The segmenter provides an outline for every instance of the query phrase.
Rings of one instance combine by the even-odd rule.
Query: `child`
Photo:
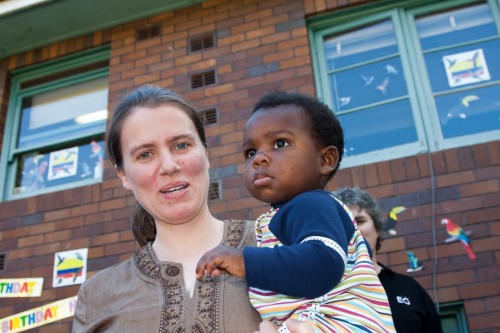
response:
[[[201,278],[203,274],[216,275],[225,272],[239,277],[246,276],[251,302],[264,320],[269,320],[279,326],[278,332],[289,332],[284,323],[289,317],[311,323],[315,332],[394,332],[388,300],[374,270],[367,245],[356,226],[353,218],[348,208],[324,189],[338,168],[344,147],[343,132],[338,120],[328,107],[312,97],[277,91],[264,96],[256,105],[244,128],[245,183],[249,191],[255,198],[271,204],[271,210],[259,217],[256,223],[257,247],[247,247],[242,250],[220,246],[206,253],[200,260],[197,267],[197,278]]]

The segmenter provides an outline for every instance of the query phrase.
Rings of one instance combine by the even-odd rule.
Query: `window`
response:
[[[453,302],[455,303],[441,304],[439,314],[443,330],[444,333],[468,333],[468,329],[464,307],[462,303],[458,302]]]
[[[7,170],[0,175],[0,183],[3,189],[1,200],[9,200],[79,186],[87,185],[101,181],[104,161],[103,138],[107,116],[108,90],[108,65],[109,53],[107,49],[99,49],[90,51],[46,64],[17,71],[12,74],[12,90],[4,136],[1,164],[1,170]]]
[[[334,111],[339,118],[345,131],[345,166],[351,166],[499,139],[500,135],[500,68],[499,11],[497,2],[446,1],[424,6],[401,7],[371,6],[369,12],[334,14],[337,16],[311,22],[312,47],[317,51],[314,57],[315,75],[319,95]]]

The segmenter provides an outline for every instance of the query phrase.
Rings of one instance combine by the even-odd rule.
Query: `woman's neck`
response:
[[[211,215],[207,215],[202,218],[190,221],[186,223],[175,225],[170,224],[156,223],[156,228],[157,232],[155,241],[153,243],[153,249],[157,258],[161,261],[172,261],[181,263],[195,259],[197,259],[205,252],[219,244],[222,239],[224,227],[222,221],[218,220]]]
[[[375,269],[377,275],[379,274],[382,269],[382,267],[378,264],[377,259],[376,252],[373,252],[372,259],[373,265]]]

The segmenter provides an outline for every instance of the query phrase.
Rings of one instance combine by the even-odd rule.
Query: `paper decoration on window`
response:
[[[49,171],[47,179],[51,180],[68,177],[76,175],[77,171],[78,159],[78,153],[79,147],[74,147],[70,148],[52,152],[50,153],[49,164]]]
[[[71,285],[80,284],[84,282],[86,278],[88,248],[59,252],[55,254],[53,277],[53,287],[59,287]]]
[[[0,298],[13,297],[39,297],[42,291],[44,278],[19,278],[17,279],[0,279]]]
[[[73,316],[77,300],[77,296],[73,296],[68,298],[61,300],[20,313],[0,319],[0,332],[5,333],[14,333],[21,332]]]
[[[443,56],[443,60],[448,80],[449,86],[454,87],[490,80],[491,78],[488,69],[484,54],[482,49],[476,49],[476,50]]]

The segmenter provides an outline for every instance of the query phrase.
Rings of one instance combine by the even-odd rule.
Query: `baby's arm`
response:
[[[237,277],[245,277],[245,265],[242,250],[232,247],[220,245],[205,253],[198,262],[196,269],[196,275],[197,279],[201,279],[204,274],[215,276],[217,276],[224,272]]]
[[[272,233],[279,239],[283,246],[258,248],[246,247],[244,251],[247,284],[251,287],[273,291],[291,296],[313,298],[321,296],[335,287],[340,281],[345,270],[347,258],[349,241],[354,231],[354,226],[347,213],[342,212],[339,204],[325,192],[308,192],[297,197],[279,208],[280,209],[272,219],[269,227]]]

